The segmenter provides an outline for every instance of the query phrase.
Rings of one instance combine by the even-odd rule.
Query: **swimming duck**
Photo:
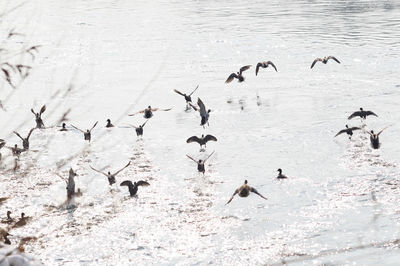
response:
[[[335,61],[340,64],[340,61],[333,56],[326,56],[328,57],[320,58],[316,58],[313,62],[311,66],[311,70],[317,62],[320,61],[325,64],[327,64],[327,63],[329,59],[333,59]]]
[[[2,220],[1,223],[4,223],[9,224],[13,222],[14,220],[11,216],[11,211],[7,211],[7,218]]]
[[[285,179],[288,177],[282,174],[282,169],[278,168],[280,169],[277,170],[279,173],[277,177],[279,179]]]
[[[187,139],[187,143],[197,142],[200,146],[201,149],[203,145],[206,146],[206,143],[209,141],[217,141],[217,138],[211,135],[206,135],[205,137],[203,133],[201,137],[202,138],[196,137],[198,136],[193,136]]]
[[[25,215],[26,214],[22,212],[21,214],[21,218],[11,227],[14,228],[21,227],[26,225],[28,220],[30,219],[30,217],[26,217]]]
[[[135,128],[136,133],[138,137],[143,135],[143,128],[147,122],[149,120],[147,120],[141,125],[138,126],[140,127],[137,127],[133,125],[129,124],[131,126],[134,128]]]
[[[1,228],[0,229],[0,236],[3,237],[4,241],[5,244],[10,245],[11,245],[11,241],[8,239],[8,235],[9,237],[10,235],[5,229]]]
[[[346,126],[346,129],[341,130],[333,137],[335,137],[343,133],[347,133],[348,136],[349,134],[349,138],[350,140],[353,134],[353,131],[362,129],[358,127],[355,127],[349,128],[347,124]]]
[[[58,131],[68,131],[68,129],[66,127],[66,123],[62,123],[62,128]]]
[[[158,111],[168,111],[172,109],[172,108],[165,109],[155,108],[151,108],[151,106],[147,106],[149,107],[145,109],[133,114],[129,114],[129,116],[133,116],[140,113],[144,113],[144,118],[149,119],[153,116],[153,112]]]
[[[188,109],[188,105],[191,101],[192,103],[191,96],[198,88],[199,86],[198,84],[197,87],[188,95],[185,94],[175,89],[174,88],[174,92],[175,92],[180,95],[184,96],[184,97],[186,101],[187,107]]]
[[[8,147],[7,145],[7,148],[11,150],[13,155],[19,157],[22,152],[27,151],[24,149],[19,148],[17,144],[16,143],[14,147]]]
[[[188,158],[192,160],[196,163],[197,163],[197,167],[198,171],[203,173],[204,176],[205,170],[205,164],[208,159],[212,156],[215,151],[213,151],[205,160],[201,160],[201,159],[197,161],[195,159],[188,155],[186,155]]]
[[[357,111],[352,114],[348,117],[349,120],[353,118],[358,116],[362,118],[360,119],[367,119],[365,118],[369,115],[372,115],[378,117],[374,112],[370,111],[364,111],[363,108],[360,108],[360,111]]]
[[[114,127],[114,125],[112,124],[110,119],[105,120],[107,121],[107,123],[105,127],[110,128],[110,127]]]
[[[139,185],[140,186],[149,186],[150,184],[148,182],[140,180],[140,181],[132,183],[132,182],[128,180],[121,182],[120,186],[128,186],[128,187],[130,194],[131,197],[135,196],[137,193]]]
[[[236,194],[237,194],[241,197],[245,197],[249,196],[250,192],[252,192],[258,195],[264,199],[267,200],[267,198],[262,195],[254,188],[248,185],[247,186],[248,182],[249,181],[245,180],[243,185],[236,189],[232,196],[226,204],[229,204],[233,199]]]
[[[36,113],[32,107],[31,111],[35,116],[36,128],[39,128],[40,129],[44,127],[44,124],[42,119],[41,116],[45,111],[46,109],[46,105],[43,105],[39,113]]]
[[[276,66],[270,61],[266,61],[262,62],[259,62],[256,67],[256,77],[258,73],[260,67],[265,68],[266,68],[270,65],[274,68],[276,72],[278,72]]]
[[[252,65],[247,65],[242,67],[241,67],[239,71],[240,72],[230,74],[230,75],[225,82],[225,83],[229,83],[235,78],[239,79],[238,80],[238,82],[243,82],[245,79],[243,75],[241,74],[245,71],[248,70],[251,66]]]
[[[32,133],[35,129],[36,128],[32,128],[28,134],[26,138],[23,138],[18,132],[14,131],[12,132],[15,134],[22,140],[23,144],[23,148],[26,150],[30,149],[29,148],[29,139]]]
[[[372,129],[369,133],[367,130],[367,132],[370,136],[371,147],[374,149],[378,149],[380,148],[379,135],[388,127],[386,127],[376,134],[375,134],[373,130]]]
[[[89,130],[88,128],[86,132],[72,125],[71,126],[80,131],[84,134],[84,140],[88,140],[90,143],[91,139],[91,132],[95,127],[97,125],[98,121],[92,126],[93,127]]]
[[[198,111],[201,117],[201,123],[200,125],[204,127],[202,128],[206,127],[204,126],[207,122],[207,125],[209,125],[208,121],[209,117],[209,113],[211,112],[210,108],[207,112],[206,109],[206,108],[204,104],[200,98],[199,97],[197,103],[199,108],[196,107],[190,103],[190,106],[196,111]]]
[[[112,175],[110,171],[109,171],[106,173],[99,170],[97,170],[91,166],[89,167],[93,170],[104,175],[108,178],[109,184],[109,185],[113,185],[116,181],[115,177],[123,170],[129,166],[131,162],[129,160],[128,164],[121,169],[114,173]]]

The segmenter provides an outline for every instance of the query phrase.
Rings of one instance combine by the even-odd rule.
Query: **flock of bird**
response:
[[[0,139],[0,149],[3,147],[9,148],[14,156],[19,157],[21,153],[29,150],[29,139],[35,129],[44,129],[45,126],[41,115],[46,111],[46,105],[43,105],[39,112],[35,112],[32,108],[31,111],[35,116],[36,127],[31,129],[25,138],[15,131],[13,133],[22,140],[22,149],[16,143],[13,147],[5,146],[6,142]],[[193,104],[191,96],[196,92],[199,86],[198,86],[189,94],[183,93],[175,89],[174,92],[184,97],[187,111],[192,109],[199,113],[200,119],[200,124],[204,129],[209,125],[210,111],[201,100],[198,96],[197,105]],[[134,116],[138,114],[142,114],[146,121],[139,126],[129,125],[135,129],[138,138],[142,138],[144,126],[153,116],[155,111],[168,111],[173,108],[164,109],[156,108],[149,107],[128,116]],[[80,189],[75,190],[75,178],[78,174],[71,168],[69,172],[68,180],[63,178],[66,183],[67,196],[68,200],[81,195]],[[247,197],[251,192],[256,194],[265,199],[267,199],[254,188],[248,185],[248,181],[246,179],[243,185],[236,189],[231,197],[226,204],[230,203],[236,195],[243,197]],[[186,141],[188,143],[198,143],[200,146],[200,152],[205,151],[206,144],[210,141],[218,141],[215,136],[207,134],[199,136],[190,136]],[[134,182],[126,180],[120,183],[120,186],[127,186],[129,190],[130,196],[136,196],[139,186],[147,186],[151,185],[147,181],[141,180]],[[116,183],[116,176],[129,166],[132,162],[128,162],[124,167],[112,173],[112,171],[104,172],[89,165],[92,170],[107,177],[110,187]],[[8,224],[10,229],[17,227],[24,226],[29,218],[22,213],[21,218],[17,221],[11,217],[11,211],[7,211],[7,217],[1,223]],[[245,81],[243,74],[246,70],[250,69],[252,65],[247,65],[240,68],[238,72],[230,74],[224,83],[229,83],[235,79],[239,82]],[[204,175],[206,170],[205,164],[215,151],[213,151],[204,159],[197,160],[187,154],[186,156],[191,160],[197,164],[197,170]],[[379,136],[384,129],[375,134],[373,130],[369,131],[371,146],[375,149],[380,148]],[[373,111],[365,111],[361,107],[360,110],[355,112],[348,117],[349,120],[359,116],[364,121],[368,115],[377,116]],[[84,140],[90,142],[92,130],[99,124],[97,120],[90,129],[83,130],[71,124],[71,127],[83,133]],[[269,61],[266,61],[257,63],[255,72],[256,76],[261,68],[267,68],[270,66],[277,72],[277,68],[273,62]],[[347,124],[345,129],[339,131],[335,136],[345,133],[351,138],[354,131],[361,129],[361,127],[349,127]],[[325,64],[331,59],[340,64],[340,61],[333,56],[329,56],[322,58],[316,58],[311,65],[312,69],[318,61]],[[4,243],[10,244],[8,237],[8,230],[1,229],[0,234],[4,239]],[[288,177],[282,174],[282,169],[278,169],[278,174],[277,179],[285,179]],[[65,132],[70,130],[64,122],[59,131]],[[105,127],[110,128],[115,127],[108,118]]]

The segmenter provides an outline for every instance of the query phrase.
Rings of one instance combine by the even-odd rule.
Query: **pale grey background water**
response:
[[[76,131],[60,134],[54,129],[35,132],[31,139],[31,149],[44,150],[48,138],[55,137],[44,153],[31,152],[21,158],[22,165],[35,162],[35,168],[26,176],[4,172],[0,192],[13,191],[13,198],[1,207],[1,211],[22,209],[35,219],[26,228],[15,231],[14,239],[29,234],[39,236],[41,240],[27,247],[27,251],[47,264],[223,264],[271,264],[294,260],[300,264],[396,264],[400,257],[397,245],[378,245],[399,237],[399,215],[398,160],[400,152],[397,137],[399,133],[399,42],[400,2],[394,1],[96,1],[31,1],[2,19],[4,29],[14,28],[28,35],[23,40],[43,45],[32,74],[7,102],[7,112],[2,114],[0,125],[5,136],[24,121],[29,121],[20,131],[27,132],[34,123],[29,109],[47,103],[49,112],[44,115],[45,123],[52,125],[67,108],[72,108],[69,118],[74,125],[86,128],[98,120],[101,126],[95,129],[89,151],[72,160],[61,170],[57,170],[56,163],[85,147],[81,134]],[[367,119],[365,128],[378,130],[391,125],[381,136],[382,148],[371,151],[367,133],[357,132],[351,142],[345,136],[333,137],[346,123],[357,126],[362,123],[357,119],[348,122],[347,117],[361,106],[380,115]],[[134,165],[118,176],[117,181],[147,179],[152,186],[140,189],[138,198],[129,199],[126,189],[110,192],[107,180],[89,169],[89,164],[99,168],[109,165],[113,170],[122,167],[130,158]],[[65,186],[55,173],[65,174],[71,165],[81,174],[76,181],[86,194],[77,200],[78,207],[73,213],[57,208],[64,200]],[[197,145],[184,143],[187,137],[203,133],[215,135],[219,141],[208,145],[206,154],[217,151],[209,161],[205,178],[197,173],[195,164],[186,158],[185,154],[202,157]],[[193,98],[200,96],[211,112],[209,129],[200,127],[198,113],[184,111],[185,103],[172,89],[190,92],[198,83],[199,87]],[[125,115],[145,108],[149,105],[162,108],[173,107],[170,112],[158,112],[145,126],[144,141],[137,141],[133,129],[124,128],[126,123],[139,124],[145,122],[141,116],[129,117]],[[254,195],[244,199],[236,197],[229,206],[224,205],[236,188],[243,183],[245,178],[268,198],[268,202]],[[230,73],[247,64],[254,66],[245,72],[246,82],[223,84]],[[334,54],[342,63],[318,64],[310,71],[313,58]],[[273,60],[279,72],[263,68],[256,78],[254,74],[256,62]],[[57,90],[67,88],[71,82],[74,89],[66,96],[58,95],[50,100]],[[121,127],[107,130],[103,127],[108,117]],[[279,167],[290,177],[282,182],[275,179]],[[376,243],[373,247],[342,252],[344,248]],[[4,85],[2,95],[12,91]],[[7,142],[20,142],[13,135]]]

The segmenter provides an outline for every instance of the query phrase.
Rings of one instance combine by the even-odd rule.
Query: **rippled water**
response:
[[[13,160],[9,157],[4,160],[0,194],[12,197],[0,207],[3,214],[10,208],[16,216],[22,210],[34,219],[25,227],[13,231],[12,242],[25,235],[35,235],[40,239],[26,246],[26,251],[47,265],[106,264],[278,264],[286,261],[305,265],[327,263],[394,264],[398,262],[399,214],[398,160],[400,151],[398,143],[400,86],[398,79],[400,4],[396,1],[152,1],[97,1],[31,1],[2,18],[3,30],[14,28],[27,34],[23,40],[42,45],[31,76],[14,92],[4,84],[1,95],[10,95],[0,121],[2,136],[9,144],[21,142],[10,132],[17,128],[25,135],[34,124],[29,108],[48,104],[44,119],[46,125],[53,125],[66,110],[70,108],[69,122],[85,130],[99,119],[99,126],[93,130],[93,142],[88,146],[79,131],[60,133],[54,128],[34,132],[31,138],[31,151],[20,158],[21,169],[12,173]],[[88,167],[119,169],[130,160],[134,163],[117,177],[117,184],[124,180],[147,180],[152,186],[139,188],[138,198],[130,198],[126,187],[109,188],[107,179]],[[202,129],[198,115],[193,111],[185,112],[185,102],[173,89],[189,92],[200,84],[193,98],[200,97],[211,111],[210,127]],[[77,184],[85,194],[75,201],[76,209],[65,209],[65,184],[56,174],[66,176],[70,165],[78,171]],[[344,135],[332,137],[347,124],[360,127],[360,119],[347,120],[348,116],[360,107],[376,112],[379,117],[368,117],[363,131],[357,131],[351,141]],[[128,118],[127,114],[141,110],[150,105],[162,108],[174,107],[170,112],[156,112],[145,127],[143,140],[137,141],[134,130],[127,127],[127,123],[138,125],[145,122],[141,115]],[[255,195],[245,198],[236,198],[228,205],[224,204],[245,178],[267,198],[267,202]],[[205,133],[216,135],[218,142],[208,144],[206,152],[200,152],[197,145],[184,143],[188,137]],[[230,73],[247,64],[254,66],[245,72],[246,82],[223,84]],[[382,147],[372,151],[365,129],[378,131],[390,125],[381,135]],[[205,177],[197,173],[195,165],[185,154],[202,159],[215,150],[207,164]],[[342,63],[318,64],[310,71],[313,58],[334,54]],[[262,69],[256,78],[254,74],[256,62],[272,60],[279,70]],[[282,168],[288,179],[281,181],[275,180],[277,168]],[[107,117],[119,126],[110,130],[104,128]],[[56,166],[66,162],[61,169]]]

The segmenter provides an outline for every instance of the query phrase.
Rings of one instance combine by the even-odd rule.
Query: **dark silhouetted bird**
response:
[[[239,71],[240,72],[230,74],[230,75],[225,82],[226,83],[230,83],[235,78],[239,79],[238,80],[238,82],[243,82],[245,79],[243,75],[241,74],[245,71],[248,70],[251,66],[252,65],[247,65],[242,67],[241,67]]]
[[[257,75],[260,67],[263,68],[268,68],[269,64],[270,65],[274,68],[276,72],[278,72],[276,66],[270,61],[266,61],[264,62],[259,62],[256,67],[256,77]]]
[[[141,186],[147,186],[151,185],[147,182],[142,180],[137,182],[132,183],[132,182],[128,180],[121,182],[120,186],[128,186],[128,187],[130,194],[131,197],[136,195],[138,190],[138,187]]]
[[[328,57],[320,58],[316,58],[313,62],[311,66],[311,70],[317,62],[320,61],[325,64],[327,64],[327,63],[329,59],[333,59],[335,61],[340,64],[340,61],[333,56],[326,56]]]
[[[258,195],[264,199],[267,200],[267,198],[262,195],[254,188],[248,185],[248,181],[246,179],[244,183],[244,184],[237,189],[235,191],[232,196],[226,204],[228,204],[233,200],[234,196],[238,194],[241,197],[245,197],[249,196],[250,192],[252,192]]]

